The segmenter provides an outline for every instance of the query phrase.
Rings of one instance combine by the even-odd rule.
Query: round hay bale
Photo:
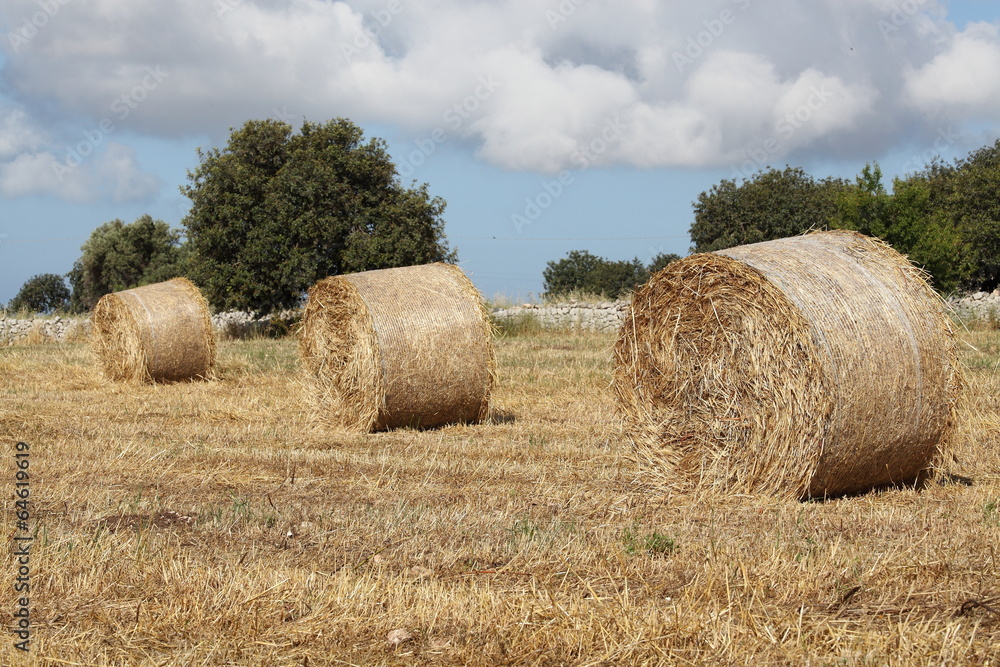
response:
[[[114,381],[144,382],[177,381],[209,376],[215,360],[215,340],[207,304],[197,287],[184,277],[109,294],[101,297],[92,314],[93,347],[102,364],[105,376]]]
[[[706,487],[729,493],[766,493],[804,498],[844,495],[881,487],[922,481],[950,434],[960,383],[953,334],[941,300],[918,269],[888,245],[853,232],[823,232],[695,255],[669,265],[637,290],[616,344],[613,386],[626,431],[656,484],[685,491]]]
[[[495,370],[492,342],[492,327],[477,290],[458,266],[442,263],[333,276],[318,282],[310,290],[302,322],[300,352],[315,407],[323,421],[338,427],[367,432],[405,426],[428,427],[449,423],[479,421],[486,416]]]

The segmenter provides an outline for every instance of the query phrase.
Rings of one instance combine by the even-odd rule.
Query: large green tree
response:
[[[835,218],[837,210],[837,194],[847,185],[843,180],[832,178],[817,180],[799,168],[786,167],[783,171],[772,168],[759,172],[743,182],[726,179],[700,195],[694,205],[694,221],[690,228],[693,252],[709,252],[734,246],[765,241],[801,234],[812,229],[823,229]]]
[[[551,297],[577,292],[615,298],[630,292],[648,279],[651,273],[661,269],[671,262],[679,259],[679,255],[661,253],[655,256],[647,267],[638,259],[613,261],[594,255],[587,251],[570,251],[566,257],[556,261],[549,261],[543,272],[544,287],[546,296]]]
[[[887,192],[882,182],[882,174],[879,164],[866,165],[854,183],[840,192],[837,199],[838,217],[832,226],[856,230],[866,235],[879,237],[928,271],[936,287],[944,291],[955,290],[970,278],[971,265],[963,252],[960,235],[944,214],[933,205],[930,186],[921,179],[894,179],[892,193]]]
[[[907,181],[924,186],[930,190],[929,201],[931,210],[943,219],[943,223],[953,229],[960,239],[961,256],[955,258],[967,264],[963,282],[963,287],[990,291],[1000,286],[1000,139],[993,144],[983,147],[949,165],[936,159],[925,170],[910,177]]]
[[[37,313],[49,313],[56,310],[63,310],[68,309],[71,295],[63,277],[57,274],[39,274],[28,279],[8,305],[8,309],[12,311],[19,311],[24,310]]]
[[[446,201],[429,195],[426,184],[416,187],[403,187],[382,139],[364,140],[362,129],[343,118],[320,124],[305,122],[297,134],[289,124],[274,120],[251,120],[232,132],[225,148],[198,152],[200,165],[188,174],[190,183],[180,190],[193,201],[191,211],[183,221],[192,250],[192,274],[215,307],[266,312],[297,305],[310,284],[329,275],[455,259],[455,253],[447,247],[442,216]]]
[[[180,234],[165,222],[144,215],[128,225],[118,218],[96,228],[81,248],[82,254],[68,275],[72,288],[72,306],[74,310],[85,310],[93,308],[101,297],[108,293],[166,280],[186,274],[187,251],[181,242]]]

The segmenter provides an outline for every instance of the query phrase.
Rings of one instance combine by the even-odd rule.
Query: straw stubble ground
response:
[[[85,344],[8,347],[0,353],[3,437],[9,451],[5,487],[13,490],[14,441],[31,443],[33,517],[31,662],[59,659],[70,664],[921,664],[995,662],[1000,659],[1000,585],[995,560],[1000,534],[1000,380],[1000,335],[994,331],[963,333],[971,396],[962,411],[961,441],[947,464],[948,476],[921,493],[898,490],[817,504],[714,496],[661,498],[640,487],[618,432],[608,385],[611,336],[532,333],[500,339],[493,424],[335,437],[311,429],[300,390],[293,340],[222,343],[217,381],[129,387],[105,382]],[[3,561],[4,607],[13,611],[13,556]],[[0,648],[0,663],[14,660],[13,638]],[[6,534],[15,532],[11,508],[4,515]]]

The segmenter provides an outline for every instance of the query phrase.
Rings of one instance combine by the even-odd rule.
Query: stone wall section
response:
[[[613,333],[620,327],[628,310],[629,302],[625,300],[595,303],[574,302],[543,304],[526,304],[514,307],[493,309],[492,317],[500,323],[528,315],[534,317],[543,328],[597,331]],[[91,323],[89,318],[58,317],[19,319],[0,315],[0,345],[9,344],[22,339],[33,337],[61,342],[89,337]],[[1000,288],[991,293],[980,292],[947,299],[948,306],[959,319],[966,320],[980,319],[1000,324]],[[248,313],[227,312],[212,315],[213,327],[225,337],[238,338],[250,336],[261,331],[270,318],[255,318]],[[293,317],[295,313],[290,311],[279,314],[283,318]]]
[[[964,320],[974,320],[978,319],[1000,324],[1000,287],[991,293],[979,292],[963,296],[950,298],[947,302],[950,307],[958,318]]]
[[[10,344],[21,339],[34,337],[40,342],[45,339],[61,342],[71,339],[88,336],[90,331],[90,318],[70,318],[64,317],[19,319],[0,315],[0,344]]]
[[[521,306],[501,309],[497,308],[492,311],[493,318],[501,323],[524,316],[533,316],[543,328],[551,328],[608,332],[616,332],[621,325],[629,305],[627,300],[592,303],[574,302],[543,304],[525,304]]]

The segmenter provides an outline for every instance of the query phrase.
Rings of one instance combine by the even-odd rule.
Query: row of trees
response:
[[[1000,283],[1000,140],[950,164],[936,159],[922,171],[893,180],[891,192],[886,190],[878,163],[867,165],[853,182],[835,178],[815,179],[799,168],[768,169],[741,183],[726,179],[700,195],[694,206],[695,218],[690,230],[693,252],[702,252],[804,233],[817,227],[850,229],[881,238],[928,271],[936,287],[945,292],[963,289],[993,291]]]
[[[881,238],[927,271],[936,287],[941,291],[972,290],[992,291],[1000,285],[1000,140],[950,164],[936,159],[922,171],[893,180],[890,192],[884,187],[882,170],[877,163],[867,165],[853,181],[830,177],[817,179],[799,168],[764,169],[745,181],[723,180],[700,195],[694,205],[694,220],[690,228],[691,252],[705,252],[797,235],[816,229],[849,229]],[[578,290],[613,296],[630,291],[634,283],[646,280],[639,261],[617,262],[596,258],[585,251],[572,251],[565,259],[549,262],[544,274],[546,292],[557,293]]]
[[[675,254],[660,253],[653,257],[649,264],[645,265],[638,259],[615,261],[596,256],[586,251],[571,251],[564,259],[549,262],[543,272],[544,289],[547,296],[564,295],[575,292],[587,295],[597,295],[614,297],[631,291],[648,280],[651,274],[663,268],[671,262],[681,258]]]
[[[199,165],[188,173],[189,184],[180,189],[193,203],[182,223],[184,234],[145,214],[130,225],[116,219],[96,229],[81,248],[82,254],[67,276],[71,291],[56,274],[43,274],[29,280],[8,307],[44,312],[56,309],[89,310],[107,293],[182,276],[191,277],[215,308],[266,312],[297,306],[309,286],[327,275],[458,259],[444,236],[444,199],[430,196],[426,185],[403,187],[383,139],[364,140],[363,130],[344,118],[320,124],[305,122],[297,134],[289,124],[275,120],[252,120],[232,132],[225,148],[198,152]]]
[[[309,285],[328,275],[456,259],[444,236],[444,199],[429,196],[427,185],[403,187],[382,139],[364,140],[362,130],[346,119],[337,119],[323,124],[305,123],[297,134],[288,124],[276,120],[250,121],[232,132],[225,148],[198,152],[199,163],[181,190],[193,203],[180,232],[147,215],[129,224],[117,219],[95,229],[68,275],[69,289],[58,275],[45,274],[31,278],[8,307],[38,311],[91,309],[105,293],[186,275],[196,281],[215,308],[264,312],[297,306]],[[878,163],[866,166],[853,182],[836,178],[816,179],[800,168],[766,169],[744,181],[724,180],[697,197],[690,233],[693,252],[704,252],[800,234],[815,228],[846,228],[882,238],[928,271],[936,287],[946,292],[961,289],[994,290],[1000,283],[1000,145],[1000,140],[950,164],[936,160],[920,172],[895,179],[887,192]],[[638,260],[613,261],[575,250],[563,259],[549,262],[542,275],[547,295],[577,292],[617,296],[634,288],[678,256],[659,254],[647,266]]]

